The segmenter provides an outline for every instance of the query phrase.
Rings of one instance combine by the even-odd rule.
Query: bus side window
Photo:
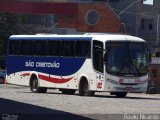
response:
[[[45,56],[46,54],[46,46],[47,40],[42,40],[44,41],[40,40],[35,40],[34,43],[34,55],[41,56]]]
[[[48,55],[51,56],[60,56],[60,52],[61,48],[60,50],[61,41],[50,41],[52,40],[48,41],[48,46],[47,44],[48,50]]]
[[[74,56],[75,52],[74,54],[75,48],[75,41],[62,41],[62,56],[73,57],[74,57]]]
[[[89,41],[77,41],[76,44],[76,55],[77,57],[81,57],[90,58],[91,56],[91,42]]]
[[[33,55],[33,40],[28,41],[30,40],[24,41],[26,40],[22,40],[21,43],[21,51],[22,55]]]
[[[10,51],[9,49],[10,55],[20,55],[21,45],[21,44],[20,40],[12,40],[14,41],[10,41]]]

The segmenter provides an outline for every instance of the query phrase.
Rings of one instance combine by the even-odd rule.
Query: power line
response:
[[[124,12],[122,13],[131,14],[139,15],[144,14],[153,14],[155,12],[153,11],[151,12],[143,12],[139,13],[131,12]],[[112,9],[119,12],[121,11],[121,10],[113,8]]]
[[[122,10],[118,15],[120,16],[121,14],[123,14],[126,10],[129,9],[130,7],[133,6],[136,2],[140,2],[141,0],[137,0],[130,4],[129,6],[126,7],[124,10]],[[142,1],[143,1],[143,0]],[[144,1],[145,1],[145,0]]]

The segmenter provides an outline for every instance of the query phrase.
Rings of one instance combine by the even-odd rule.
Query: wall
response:
[[[157,93],[160,93],[160,64],[150,64],[148,70],[149,68],[149,85],[147,86],[155,87],[157,91]]]

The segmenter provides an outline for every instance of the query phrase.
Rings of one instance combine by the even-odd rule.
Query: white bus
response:
[[[94,95],[95,92],[100,92],[107,91],[111,93],[111,95],[115,95],[118,97],[125,97],[128,92],[146,92],[147,88],[148,78],[148,72],[147,68],[148,64],[148,54],[146,44],[144,40],[140,38],[127,35],[115,34],[87,34],[83,35],[14,35],[10,36],[9,41],[8,53],[7,58],[7,83],[30,86],[31,91],[45,93],[47,90],[47,88],[57,88],[65,94],[74,94],[78,90],[80,96],[89,95]]]

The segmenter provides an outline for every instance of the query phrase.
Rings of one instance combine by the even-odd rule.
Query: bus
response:
[[[41,93],[45,93],[49,87],[50,88],[59,89],[62,93],[67,94],[74,94],[78,89],[78,93],[80,96],[93,95],[97,92],[109,92],[113,95],[116,95],[118,97],[126,97],[128,92],[140,92],[138,93],[146,92],[147,88],[148,80],[148,72],[147,68],[149,61],[147,46],[145,40],[140,38],[128,35],[118,34],[107,34],[95,34],[73,35],[55,35],[57,34],[49,35],[13,35],[9,37],[9,41],[7,57],[7,69],[6,82],[12,84],[29,86],[32,92]]]

